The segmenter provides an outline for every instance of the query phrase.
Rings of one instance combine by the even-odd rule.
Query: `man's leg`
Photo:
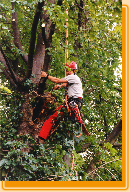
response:
[[[88,136],[90,135],[87,129],[86,128],[86,127],[80,115],[79,108],[78,110],[78,105],[75,103],[73,106],[71,105],[72,114],[74,114],[74,116],[79,123],[80,123],[85,134]]]

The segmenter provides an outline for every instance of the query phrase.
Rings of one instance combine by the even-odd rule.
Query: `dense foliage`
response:
[[[1,157],[1,180],[18,181],[47,181],[51,180],[58,181],[62,180],[65,181],[72,180],[89,181],[93,180],[98,181],[118,181],[122,180],[122,148],[121,150],[122,135],[120,129],[116,136],[107,142],[110,135],[122,118],[122,83],[120,67],[121,63],[122,40],[121,21],[122,4],[120,0],[109,0],[105,1],[97,0],[66,0],[62,1],[58,4],[59,1],[45,1],[42,12],[43,15],[47,15],[51,21],[46,21],[44,17],[38,21],[34,52],[37,53],[38,38],[41,30],[41,24],[46,22],[51,22],[56,25],[52,37],[52,44],[45,48],[51,59],[48,65],[48,72],[52,75],[60,78],[64,77],[65,57],[65,49],[68,49],[68,62],[74,59],[78,64],[78,75],[82,80],[84,92],[84,101],[82,109],[83,119],[90,134],[89,138],[83,133],[81,137],[77,138],[76,135],[80,135],[80,128],[78,123],[72,124],[69,118],[67,110],[63,110],[65,115],[55,133],[49,138],[44,145],[36,143],[35,130],[42,125],[43,119],[38,125],[29,120],[33,117],[30,111],[30,116],[25,118],[24,108],[26,101],[29,107],[33,109],[33,105],[35,102],[35,96],[31,92],[36,89],[37,84],[33,83],[33,79],[37,78],[37,74],[33,74],[23,82],[22,87],[20,83],[15,87],[17,78],[24,78],[28,69],[27,65],[22,58],[23,55],[29,56],[30,39],[32,32],[32,25],[38,3],[43,3],[37,0],[33,1],[13,0],[2,0],[0,4],[1,8],[0,18],[1,22],[1,54],[4,50],[4,60],[0,54],[1,74],[1,84],[0,88],[1,96],[1,146],[2,150]],[[51,97],[54,101],[46,101],[48,108],[53,110],[62,103],[64,102],[65,90],[53,90],[54,83],[47,80],[44,93],[51,93]],[[17,12],[19,35],[22,46],[22,50],[14,42],[15,35],[12,26],[12,14]],[[29,121],[30,130],[20,134],[21,124],[23,125],[26,121]],[[69,44],[66,47],[66,18],[68,18],[68,26],[69,32],[68,40]],[[74,157],[73,170],[71,165],[73,156]],[[16,4],[12,10],[11,2]],[[6,74],[10,68],[14,71]],[[68,7],[69,15],[65,14]],[[13,81],[10,80],[9,75],[13,77]],[[41,64],[44,69],[45,62]],[[5,58],[9,59],[5,64]],[[70,157],[65,161],[64,157]],[[74,141],[72,136],[74,131]],[[41,54],[39,57],[44,58]],[[18,76],[13,75],[14,72]],[[59,115],[58,120],[61,120]]]

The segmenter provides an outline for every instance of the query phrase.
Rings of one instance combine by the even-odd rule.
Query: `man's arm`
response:
[[[53,82],[59,84],[59,83],[63,83],[62,86],[66,85],[64,84],[68,82],[67,81],[66,79],[61,79],[48,75],[48,79]],[[47,77],[47,73],[43,71],[41,73],[41,77]]]

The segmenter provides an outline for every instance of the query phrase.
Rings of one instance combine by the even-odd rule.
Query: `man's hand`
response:
[[[47,75],[47,73],[43,71],[41,71],[41,77],[46,77]]]
[[[55,85],[54,88],[54,90],[60,89],[61,87],[61,85]]]
[[[67,83],[67,80],[63,79],[60,79],[56,77],[50,76],[51,75],[48,76],[46,72],[42,71],[41,72],[41,77],[45,77],[46,79],[46,77],[51,81],[58,84],[61,83],[63,83],[62,87],[64,84],[65,83]],[[61,86],[60,84],[60,86],[59,89]]]
[[[54,90],[57,90],[61,88],[62,87],[66,87],[67,85],[67,83],[62,83],[64,84],[56,85],[54,86]]]

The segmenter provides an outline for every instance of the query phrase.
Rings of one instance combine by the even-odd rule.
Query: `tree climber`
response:
[[[88,137],[89,133],[86,128],[80,115],[79,110],[81,110],[82,105],[83,101],[83,95],[82,84],[79,77],[76,74],[77,65],[73,60],[68,66],[66,63],[66,77],[61,79],[49,75],[48,76],[46,72],[42,71],[41,73],[41,77],[46,77],[44,78],[48,79],[53,82],[59,84],[54,86],[54,89],[58,89],[62,87],[67,87],[68,89],[68,98],[65,105],[60,105],[52,115],[45,121],[39,134],[39,138],[45,141],[49,135],[50,132],[52,128],[53,124],[57,119],[59,113],[57,112],[63,108],[67,107],[68,110],[70,110],[71,118],[71,119],[74,124],[75,120],[76,119],[82,126],[82,128],[84,132]]]

